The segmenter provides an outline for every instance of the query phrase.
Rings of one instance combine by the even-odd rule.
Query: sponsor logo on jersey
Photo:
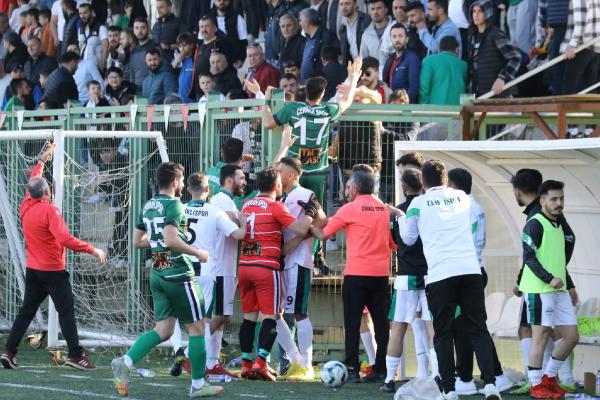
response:
[[[151,210],[155,210],[162,214],[164,206],[163,205],[161,201],[153,199],[150,200],[145,203],[144,207],[143,212],[146,212]]]
[[[317,164],[320,162],[321,154],[321,149],[319,148],[312,149],[308,148],[300,148],[299,151],[300,159],[302,164],[306,164],[309,165],[313,164]]]
[[[207,210],[199,209],[194,209],[186,208],[185,210],[185,214],[188,216],[193,217],[201,216],[199,217],[208,217],[209,214]]]
[[[246,201],[244,204],[244,208],[253,206],[257,206],[261,208],[266,210],[268,206],[268,204],[265,200],[261,199],[253,199]]]
[[[304,106],[306,107],[301,107],[297,109],[296,110],[296,115],[300,115],[307,114],[318,116],[325,116],[325,117],[329,116],[329,114],[327,110],[322,108],[318,108],[308,107]]]

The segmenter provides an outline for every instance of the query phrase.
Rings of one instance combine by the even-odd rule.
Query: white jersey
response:
[[[295,264],[311,269],[313,268],[313,260],[312,249],[314,238],[311,237],[303,240],[293,252],[285,256],[284,263],[284,269],[292,268]],[[298,220],[302,218],[305,214],[303,208],[298,203],[299,200],[306,202],[308,202],[314,193],[310,190],[300,186],[295,186],[285,197],[285,205],[293,216]],[[289,241],[298,235],[286,228],[283,231],[284,237],[284,241]]]
[[[238,241],[220,232],[212,232],[211,235],[215,237],[216,242],[214,256],[210,258],[207,264],[210,268],[201,268],[201,276],[232,276],[236,276],[236,272],[238,251]],[[229,194],[222,192],[218,192],[210,199],[210,204],[218,208],[224,212],[231,212],[236,213],[238,210],[232,198]]]
[[[214,258],[218,243],[217,241],[220,236],[227,237],[239,227],[228,217],[224,211],[217,207],[204,201],[193,200],[186,204],[184,212],[188,220],[188,240],[189,244],[197,248],[208,252],[209,256],[209,262],[205,264],[207,268],[201,268],[201,276],[216,276],[211,272],[210,260]],[[194,262],[198,261],[196,257],[191,257]]]
[[[473,239],[478,258],[478,261],[481,268],[486,267],[482,257],[482,253],[486,243],[486,239],[485,212],[481,206],[474,198],[471,194],[470,196],[471,202],[471,215],[472,231]]]
[[[419,236],[422,240],[424,253],[428,267],[428,272],[426,284],[432,283],[456,276],[481,273],[472,235],[471,206],[471,198],[462,191],[440,186],[429,189],[424,194],[413,199],[407,211],[406,216],[398,219],[401,237],[404,243],[408,245],[414,244]]]

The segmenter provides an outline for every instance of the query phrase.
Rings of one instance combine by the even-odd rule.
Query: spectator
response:
[[[325,25],[326,21],[327,21],[329,4],[328,5],[328,0],[310,0],[310,7],[318,12],[318,13],[323,24]],[[330,1],[338,2],[340,2],[336,0],[332,0]]]
[[[325,45],[335,47],[339,49],[339,42],[336,35],[324,27],[321,22],[318,12],[311,8],[306,8],[300,12],[300,24],[308,39],[305,46],[302,59],[301,70],[301,82],[311,77],[322,75],[321,48]]]
[[[245,16],[249,43],[254,43],[259,36],[259,32],[264,28],[266,20],[267,8],[267,3],[263,1],[256,2],[255,0],[243,0],[239,1],[234,1],[234,7],[241,2],[241,9],[238,13]]]
[[[142,85],[145,79],[149,75],[149,70],[146,61],[146,52],[151,49],[157,48],[159,45],[149,38],[148,23],[145,18],[138,18],[134,23],[133,28],[135,37],[138,41],[138,45],[131,50],[130,63],[130,81],[136,85],[138,94],[141,94]]]
[[[405,9],[407,5],[407,0],[393,0],[392,5],[392,15],[396,23],[401,23],[406,26],[408,24],[408,20]]]
[[[22,65],[26,62],[28,57],[27,50],[25,46],[18,35],[13,32],[11,32],[3,37],[3,44],[6,51],[6,55],[4,59],[4,67],[6,72],[10,72],[16,65]]]
[[[162,104],[166,96],[177,93],[177,80],[171,68],[166,62],[162,62],[160,51],[157,49],[149,49],[146,53],[146,61],[150,74],[144,79],[142,93],[144,97],[148,99],[149,104]]]
[[[91,80],[95,80],[104,85],[104,81],[96,63],[92,61],[81,59],[74,74],[74,79],[77,85],[79,94],[79,99],[81,104],[85,104],[89,100],[87,90],[87,83]],[[79,51],[77,45],[70,45],[68,48],[69,51]]]
[[[330,46],[326,46],[321,49],[321,56],[320,56],[322,65],[323,77],[326,79],[327,83],[323,98],[327,100],[332,98],[336,93],[336,89],[337,85],[343,83],[347,77],[347,69],[339,63],[340,56],[340,51],[338,48]]]
[[[269,86],[277,87],[280,78],[280,74],[278,70],[270,64],[265,61],[265,56],[261,46],[257,44],[247,46],[248,71],[245,77],[248,81],[256,80],[258,83],[263,94]],[[246,90],[246,91],[250,98],[254,98],[254,94]]]
[[[106,64],[108,44],[107,42],[108,36],[107,28],[103,25],[103,21],[94,17],[92,6],[90,3],[80,3],[79,10],[80,23],[79,27],[78,36],[79,47],[81,52],[82,60],[88,60],[94,62],[98,68],[103,68]]]
[[[35,110],[36,101],[42,96],[39,90],[35,93],[37,97],[34,99],[31,91],[25,98],[24,105],[26,110]],[[16,65],[10,73],[11,82],[18,79],[25,79],[24,69],[22,65]],[[5,109],[9,99],[15,94],[12,90],[10,84],[6,89],[5,94],[2,100],[2,109]]]
[[[78,27],[79,17],[77,9],[74,0],[62,0],[62,10],[64,14],[65,18],[63,34],[63,37],[61,41],[60,50],[61,48],[60,54],[63,55],[67,50],[68,46],[74,44],[78,44]]]
[[[177,38],[180,33],[182,33],[189,31],[182,21],[172,13],[172,5],[171,0],[158,0],[156,3],[158,17],[152,28],[152,39],[159,44],[162,51],[162,58],[165,60],[171,60],[173,56],[174,50],[178,48]]]
[[[46,83],[45,94],[45,99],[49,102],[58,107],[66,107],[68,100],[78,100],[79,94],[73,75],[77,69],[80,59],[79,53],[68,51],[62,56],[60,66],[50,74]]]
[[[286,73],[281,76],[281,78],[279,84],[279,88],[280,88],[286,91],[284,92],[289,92],[293,94],[295,94],[298,88],[298,81],[297,77],[292,74]]]
[[[16,32],[20,29],[19,19],[21,13],[25,12],[30,9],[29,0],[17,0],[18,7],[13,10],[9,20],[9,24],[12,30]]]
[[[39,21],[40,11],[36,8],[30,8],[26,13],[26,29],[24,33],[25,35],[25,40],[22,41],[26,44],[31,37],[41,38],[41,33],[42,27]]]
[[[231,90],[238,89],[242,89],[241,84],[234,69],[230,67],[226,58],[222,53],[214,52],[210,55],[210,73],[213,75],[215,84],[215,89],[225,95]]]
[[[123,72],[123,78],[128,81],[131,81],[131,53],[134,47],[136,46],[137,40],[131,28],[127,28],[122,30],[120,36],[120,45],[118,49],[118,63]]]
[[[327,19],[325,26],[330,30],[337,33],[342,25],[342,16],[339,10],[339,1],[330,1],[328,6]],[[367,5],[370,0],[358,0],[357,2],[359,10],[365,12],[367,11]]]
[[[381,66],[385,65],[387,58],[391,51],[383,38],[391,33],[389,33],[393,24],[391,19],[388,15],[388,9],[385,0],[373,0],[368,3],[368,11],[372,21],[365,31],[362,40],[360,50],[360,56],[363,58],[370,57],[374,57],[378,59]],[[381,69],[380,74],[384,73]]]
[[[471,6],[470,11],[472,26],[469,41],[469,63],[470,93],[480,96],[491,90],[497,95],[501,93],[506,82],[515,78],[521,63],[521,55],[517,49],[511,45],[508,39],[502,31],[490,22],[493,15],[493,3],[489,0],[476,0]]]
[[[550,42],[548,58],[552,59],[556,57],[560,54],[560,47],[565,37],[569,14],[569,0],[540,0],[539,5],[540,24],[543,29],[552,34]],[[550,68],[550,92],[556,95],[562,94],[562,85],[565,63],[562,62]]]
[[[6,111],[16,111],[15,107],[25,107],[26,96],[27,97],[31,95],[31,88],[29,84],[26,79],[13,79],[10,84],[11,91],[13,94],[8,101],[4,109]]]
[[[428,55],[437,53],[439,48],[439,43],[442,37],[453,36],[459,44],[459,55],[462,51],[460,45],[461,41],[461,37],[458,29],[454,23],[448,18],[448,0],[429,0],[428,5],[428,13],[429,19],[434,25],[430,34],[425,20],[415,21],[415,25],[418,31],[420,39],[428,49]]]
[[[419,78],[421,62],[417,55],[406,47],[408,40],[407,29],[404,25],[396,23],[391,29],[391,40],[395,53],[389,56],[383,72],[384,80],[393,91],[400,89],[406,89],[411,103],[417,103],[419,90]]]
[[[280,18],[284,15],[288,14],[298,18],[301,10],[305,9],[309,5],[303,0],[267,0],[267,19],[265,31],[265,51],[267,62],[277,66],[277,60],[282,60],[280,53],[283,46],[284,40],[283,36],[279,27]]]
[[[596,1],[594,2],[582,0],[571,0],[569,12],[570,17],[568,27],[561,48],[565,54],[567,59],[565,66],[563,89],[563,94],[573,94],[597,82],[600,62],[600,45],[597,41],[593,47],[589,47],[575,55],[575,48],[586,42],[600,38],[600,4]]]
[[[208,93],[215,91],[215,83],[213,75],[209,72],[207,73],[201,73],[199,77],[199,85],[201,96],[199,100],[200,103],[207,103],[207,97]],[[226,97],[220,92],[220,99],[225,101]]]
[[[196,47],[195,39],[191,33],[182,33],[177,37],[178,49],[175,53],[175,56],[171,65],[174,70],[179,71],[178,82],[178,94],[184,103],[190,103],[194,101],[192,83],[193,85],[194,62],[194,58],[193,58]]]
[[[57,62],[42,52],[41,40],[36,37],[32,37],[27,44],[27,50],[30,57],[25,63],[24,70],[26,79],[34,85],[39,84],[39,75],[41,71],[49,70],[53,70],[57,68]]]
[[[294,16],[290,14],[284,14],[279,20],[279,27],[284,40],[278,58],[271,64],[282,68],[282,60],[294,60],[299,65],[301,64],[303,51],[305,46],[306,40],[300,31],[298,19]]]
[[[534,45],[536,34],[536,17],[538,13],[538,2],[534,0],[510,0],[510,6],[507,12],[507,21],[512,44],[526,54],[528,54]]]
[[[54,43],[56,46],[60,56],[61,44],[63,38],[66,20],[65,15],[63,11],[62,0],[55,0],[51,8],[51,13],[50,28],[54,39]]]
[[[107,51],[107,56],[106,63],[103,67],[103,69],[107,69],[111,67],[116,67],[120,68],[122,67],[119,61],[119,52],[121,33],[122,29],[118,26],[114,25],[108,26]]]
[[[215,0],[210,14],[217,22],[218,29],[225,34],[226,39],[232,44],[233,66],[237,70],[243,65],[246,55],[245,49],[248,43],[247,38],[246,23],[244,17],[235,12],[233,5],[231,0]]]
[[[27,41],[27,11],[23,11],[19,16],[19,20],[18,18],[19,24],[19,29],[16,31],[21,39],[24,43]]]
[[[464,3],[469,3],[463,0],[449,0],[448,9],[448,18],[458,27],[461,38],[460,47],[462,51],[459,55],[465,61],[467,56],[468,42],[469,20],[465,14],[465,10]]]
[[[129,15],[131,14],[132,8],[130,1],[127,0],[123,2],[123,7],[121,8],[120,0],[110,0],[109,3],[110,14],[110,18],[106,21],[109,26],[117,26],[122,29],[125,29],[129,27]]]
[[[5,35],[12,31],[8,23],[8,17],[6,14],[0,13],[0,59],[3,61],[6,55],[6,50],[3,43],[3,39]]]
[[[6,93],[12,79],[11,75],[6,73],[5,72],[3,64],[3,62],[0,58],[0,99],[4,99]]]
[[[211,4],[211,0],[182,0],[180,17],[181,17],[188,28],[193,31],[194,35],[198,33],[198,22],[201,18],[203,16],[207,15],[210,11]]]
[[[419,1],[413,1],[408,3],[405,9],[408,22],[407,26],[409,39],[407,47],[418,55],[421,60],[426,57],[429,50],[421,40],[416,26],[419,21],[425,21],[426,19],[424,5]]]
[[[111,106],[106,98],[102,96],[102,90],[101,85],[98,81],[92,80],[87,83],[87,88],[88,96],[89,100],[84,104],[84,107],[89,108],[104,107]],[[96,114],[93,114],[92,118],[96,118]],[[86,117],[90,115],[86,114]]]
[[[379,73],[380,68],[378,59],[374,57],[368,57],[363,59],[362,66],[362,73],[361,80],[363,85],[370,90],[378,92],[381,97],[380,103],[386,103],[388,98],[392,92],[388,85],[384,82],[378,79]]]
[[[460,105],[460,95],[465,92],[465,88],[467,76],[467,63],[458,57],[458,41],[452,36],[445,36],[440,41],[439,53],[427,57],[423,60],[421,69],[420,80],[419,103],[424,104],[449,105]]]
[[[300,75],[301,63],[297,63],[296,61],[292,60],[284,60],[282,63],[282,68],[284,73],[287,74],[291,74],[295,76],[299,83],[300,81]]]
[[[40,11],[40,23],[42,27],[40,35],[42,51],[49,57],[56,60],[57,52],[57,46],[52,32],[51,23],[50,25],[51,15],[50,10],[46,9]]]
[[[341,52],[341,62],[345,65],[349,61],[353,60],[359,56],[359,51],[361,48],[361,41],[365,31],[371,23],[371,18],[364,13],[358,10],[357,0],[339,0],[339,12],[343,15],[342,24],[339,30],[338,36],[340,40]]]
[[[148,13],[145,5],[144,4],[144,0],[130,0],[129,2],[131,5],[131,9],[129,17],[129,27],[133,29],[137,19],[148,21]]]
[[[121,104],[124,96],[129,95],[135,96],[136,91],[135,86],[130,82],[124,79],[122,70],[116,67],[109,67],[106,72],[106,84],[105,95],[110,104],[117,106]]]

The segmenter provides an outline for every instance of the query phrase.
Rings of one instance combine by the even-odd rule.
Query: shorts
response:
[[[241,267],[238,271],[238,283],[240,294],[242,312],[247,313],[259,311],[265,315],[274,315],[279,313],[281,302],[281,288],[280,271],[267,268],[257,267]]]
[[[412,323],[416,318],[417,311],[422,313],[421,319],[425,320],[431,320],[431,319],[426,296],[424,289],[416,290],[395,289],[393,296],[388,319],[395,322],[406,323]]]
[[[311,289],[312,271],[311,269],[303,267],[295,263],[293,267],[283,270],[281,274],[283,301],[284,299],[284,313],[297,314],[306,316],[308,313],[308,303]]]
[[[165,320],[171,317],[176,317],[181,323],[186,324],[203,320],[205,313],[205,305],[202,290],[195,279],[187,277],[175,279],[170,279],[153,272],[151,272],[150,281],[150,286],[153,302],[154,318],[156,322]]]
[[[528,321],[527,314],[527,308],[525,300],[525,296],[521,296],[521,306],[520,304],[521,312],[519,327],[526,327],[530,328],[531,326]]]
[[[527,315],[528,321],[531,325],[548,327],[563,326],[577,326],[577,321],[574,308],[572,304],[570,294],[566,291],[553,291],[539,294],[532,293],[524,295],[527,307]]]
[[[207,307],[207,317],[211,317],[216,315],[223,316],[233,316],[233,305],[236,287],[236,277],[232,276],[218,276],[214,278],[207,276],[199,277],[199,283],[202,289]]]

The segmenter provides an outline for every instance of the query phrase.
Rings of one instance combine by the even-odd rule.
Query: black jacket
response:
[[[35,60],[32,58],[28,59],[24,66],[24,70],[25,74],[27,80],[35,85],[39,84],[40,73],[55,70],[58,66],[57,62],[43,53]]]
[[[295,36],[284,42],[283,46],[279,55],[279,61],[282,63],[287,60],[294,60],[299,66],[302,61],[302,55],[305,47],[306,39],[298,32]]]
[[[232,89],[240,89],[242,88],[240,80],[238,79],[236,70],[229,66],[225,71],[220,74],[214,75],[215,89],[225,95]]]
[[[231,45],[234,53],[232,54],[234,61],[244,61],[246,57],[246,48],[248,43],[246,39],[242,40],[239,38],[238,25],[237,25],[239,14],[235,12],[233,6],[230,6],[226,12],[224,17],[225,21],[225,32],[223,32]],[[216,4],[210,11],[216,22],[218,14],[217,15]]]
[[[60,108],[69,100],[78,100],[79,96],[78,89],[72,74],[69,70],[62,66],[59,66],[56,70],[52,72],[48,78],[45,88],[44,97],[51,103]]]
[[[7,51],[4,61],[4,69],[6,73],[10,73],[15,67],[19,65],[24,66],[26,62],[29,57],[25,45],[20,45],[13,50],[13,52],[9,53]]]
[[[77,25],[79,18],[77,12],[65,17],[65,24],[63,32],[63,41],[61,42],[60,55],[66,53],[68,46],[72,44],[78,44],[78,34]]]
[[[117,89],[113,89],[110,85],[106,85],[105,93],[107,98],[112,99],[118,101],[122,106],[122,100],[125,95],[130,94],[136,96],[136,87],[130,82],[126,80],[123,80],[120,87]]]
[[[295,0],[291,1],[285,0],[280,0],[275,7],[268,5],[267,28],[271,28],[266,30],[271,34],[270,40],[272,45],[273,59],[280,59],[279,55],[283,46],[284,38],[279,27],[279,21],[282,16],[286,14],[290,14],[298,18],[300,11],[309,6],[304,0]]]
[[[350,51],[350,46],[347,37],[347,28],[345,24],[341,24],[338,34],[339,39],[341,48],[342,62],[343,65],[346,65],[351,58]],[[360,51],[362,35],[371,22],[371,18],[365,13],[358,11],[358,17],[356,32],[357,50]]]
[[[176,44],[178,36],[184,27],[182,21],[174,15],[171,14],[164,19],[158,18],[152,28],[151,35],[154,42],[159,44],[164,43],[170,45]],[[173,56],[173,50],[161,50],[163,54],[163,59],[170,63]]]
[[[323,67],[321,61],[320,53],[322,48],[326,46],[331,46],[335,47],[339,49],[339,42],[337,36],[331,31],[322,27],[321,27],[314,33],[314,38],[315,42],[312,54],[311,61],[311,69],[308,77],[302,76],[302,79],[305,79],[316,76],[323,76]],[[307,51],[306,46],[304,51]]]
[[[423,276],[427,275],[427,265],[423,250],[423,246],[420,237],[417,240],[412,246],[406,246],[401,239],[399,227],[396,219],[394,218],[392,222],[392,236],[398,247],[396,254],[396,264],[395,273],[398,275],[406,275]],[[404,212],[406,212],[412,201],[417,196],[413,195],[406,196],[406,201],[396,207],[400,209]]]
[[[323,76],[327,81],[327,85],[325,91],[324,97],[324,101],[327,101],[335,95],[337,85],[343,83],[347,76],[347,68],[340,64],[331,62],[322,67]]]
[[[211,53],[217,51],[224,54],[230,67],[235,62],[232,46],[221,31],[218,31],[216,40],[208,44],[206,44],[202,41],[197,44],[194,54],[194,64],[193,81],[191,87],[191,92],[189,95],[190,98],[199,98],[202,96],[198,87],[199,75],[201,73],[206,73],[210,72],[210,66],[209,59]]]

